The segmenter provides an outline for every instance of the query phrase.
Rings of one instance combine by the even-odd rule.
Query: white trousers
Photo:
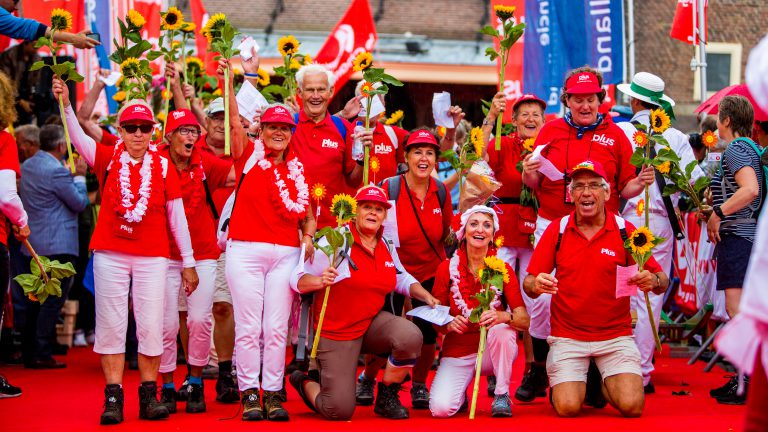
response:
[[[253,388],[261,388],[268,391],[278,391],[282,389],[284,373],[287,336],[291,307],[295,295],[289,285],[289,279],[292,271],[298,263],[300,248],[257,242],[246,242],[229,240],[227,248],[226,271],[227,281],[232,295],[235,323],[235,349],[238,358],[237,371],[239,389],[242,391]],[[259,343],[263,337],[263,356]]]
[[[179,310],[187,311],[188,344],[187,349],[188,364],[192,366],[207,366],[211,342],[212,324],[212,310],[216,264],[216,260],[197,260],[195,268],[199,278],[198,288],[188,297],[182,287],[182,281],[181,274],[183,266],[181,261],[169,260],[166,282],[163,323],[163,350],[159,372],[164,374],[176,370],[177,352],[177,337],[180,325]],[[181,309],[180,302],[185,306]]]
[[[526,304],[530,318],[529,334],[533,337],[539,339],[545,339],[550,336],[551,332],[550,317],[551,294],[542,294],[532,303],[532,307],[528,307],[528,301]],[[536,229],[534,233],[534,250],[544,232],[551,222],[551,221],[538,216],[536,223]],[[527,295],[524,294],[524,298],[528,299]]]
[[[163,257],[148,257],[101,250],[94,252],[94,271],[96,322],[94,352],[101,354],[121,354],[125,352],[125,347],[129,308],[129,291],[131,294],[133,310],[137,328],[138,352],[146,356],[160,356],[163,351],[163,333],[162,329],[163,313],[163,306],[168,259]]]
[[[637,294],[632,298],[632,308],[637,312],[637,321],[634,331],[635,341],[640,352],[643,381],[644,386],[650,382],[650,375],[654,368],[652,361],[655,349],[655,343],[645,300],[644,292],[638,290]],[[656,246],[653,251],[653,256],[662,268],[665,273],[670,274],[673,256],[673,248],[674,234],[667,217],[652,213],[649,218],[650,228],[655,236],[666,238],[664,242]],[[649,292],[649,297],[653,311],[653,318],[658,329],[664,299],[664,295],[659,295]],[[628,221],[636,226],[643,226],[645,222],[644,216],[638,216],[632,211],[623,216]]]
[[[460,358],[448,357],[443,357],[431,385],[429,406],[433,417],[449,417],[455,414],[461,406],[466,396],[467,388],[474,377],[477,358],[477,354],[471,354]],[[486,350],[484,354],[481,371],[482,375],[494,374],[497,380],[495,391],[496,395],[508,394],[511,379],[512,367],[518,353],[517,340],[517,331],[505,324],[500,324],[490,328],[488,332]]]

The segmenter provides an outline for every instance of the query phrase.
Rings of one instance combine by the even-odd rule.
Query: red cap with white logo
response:
[[[593,173],[599,176],[608,181],[607,175],[601,163],[594,161],[585,161],[580,163],[573,168],[571,173],[571,177],[572,177],[579,172],[584,171],[588,171]]]
[[[166,130],[165,133],[169,134],[173,132],[181,126],[194,126],[199,128],[200,126],[194,114],[188,109],[180,109],[169,112],[167,120]]]
[[[440,146],[437,141],[435,137],[432,133],[425,129],[419,129],[412,132],[408,137],[407,143],[405,145],[406,152],[410,146],[421,144],[431,145],[437,147],[439,151]]]
[[[570,94],[595,94],[600,93],[602,89],[600,85],[597,77],[594,73],[588,72],[581,72],[573,75],[566,82],[565,93]]]
[[[391,208],[391,204],[388,201],[387,195],[383,189],[377,186],[371,184],[371,185],[360,188],[357,192],[355,199],[358,203],[365,202],[374,202],[378,203],[382,205],[388,209]]]
[[[517,99],[514,103],[512,107],[513,111],[517,110],[518,106],[523,103],[530,102],[535,102],[541,106],[542,110],[546,110],[547,106],[546,102],[535,95],[531,94],[525,94]]]
[[[144,103],[137,103],[124,107],[120,115],[119,122],[121,124],[132,122],[136,122],[155,123],[155,120],[152,111],[149,106]]]
[[[292,115],[289,110],[281,106],[278,105],[267,108],[262,115],[260,120],[262,124],[267,123],[280,123],[287,124],[291,126],[295,126],[296,124]]]

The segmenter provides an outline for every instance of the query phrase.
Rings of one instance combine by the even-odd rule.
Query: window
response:
[[[707,94],[704,99],[708,98],[718,91],[730,85],[738,84],[741,79],[742,49],[742,45],[738,43],[727,43],[709,42],[706,47],[707,58],[706,59],[707,67],[706,71],[707,83]],[[694,75],[694,89],[693,96],[694,100],[702,100],[700,97],[700,79],[698,71]]]

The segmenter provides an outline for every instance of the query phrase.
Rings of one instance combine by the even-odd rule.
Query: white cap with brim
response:
[[[224,105],[224,101],[222,97],[218,97],[210,102],[204,113],[208,116],[212,116],[214,114],[225,111]]]
[[[631,84],[618,84],[617,87],[622,93],[645,102],[660,106],[664,106],[661,101],[665,101],[671,106],[675,106],[674,100],[664,94],[665,82],[659,77],[647,72],[637,72],[633,78]]]

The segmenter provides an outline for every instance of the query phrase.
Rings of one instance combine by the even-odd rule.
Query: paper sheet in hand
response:
[[[617,266],[616,279],[616,299],[628,296],[634,296],[638,291],[638,287],[639,286],[627,283],[629,279],[638,273],[638,267],[636,264],[627,267]]]
[[[250,82],[246,80],[241,87],[236,96],[239,110],[241,115],[251,121],[256,114],[257,107],[263,109],[268,105],[268,101],[264,97]]]
[[[434,93],[433,97],[432,106],[433,116],[436,126],[442,126],[448,128],[454,128],[454,123],[452,118],[448,113],[451,106],[450,93],[446,92],[442,92],[440,93]]]
[[[407,315],[417,317],[434,324],[442,326],[447,324],[453,320],[453,318],[450,314],[450,308],[447,306],[438,305],[437,307],[433,308],[429,306],[421,306],[413,309],[406,313]]]
[[[112,71],[107,77],[102,77],[100,74],[98,77],[99,80],[105,83],[106,86],[114,86],[122,75],[121,73],[116,71]]]
[[[387,216],[383,223],[384,230],[383,235],[393,243],[395,247],[400,247],[399,235],[397,222],[396,207],[396,202],[393,200],[389,200],[391,207],[387,211]]]
[[[241,58],[246,61],[252,59],[254,52],[257,54],[260,48],[257,42],[253,38],[247,37],[241,41],[238,47],[240,54]]]
[[[532,153],[531,160],[534,161],[539,161],[541,165],[538,170],[540,172],[548,178],[549,180],[554,181],[563,180],[564,174],[557,169],[550,161],[541,155],[542,152],[547,145],[543,145],[535,148]]]
[[[370,117],[368,118],[374,118],[385,112],[385,108],[377,94],[372,99]],[[368,99],[366,98],[361,99],[362,109],[358,116],[365,117],[367,110]]]

